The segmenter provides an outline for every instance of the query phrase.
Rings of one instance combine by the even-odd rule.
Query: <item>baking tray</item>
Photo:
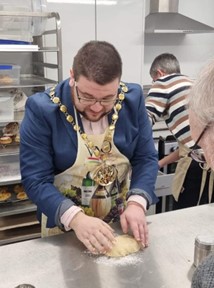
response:
[[[11,193],[11,197],[6,200],[1,201],[0,199],[0,205],[11,204],[18,202],[20,202],[24,201],[29,200],[28,198],[24,199],[18,199],[17,196],[18,193],[13,190],[18,186],[21,187],[23,186],[20,184],[17,184],[13,185],[9,185],[1,186],[0,189],[0,193],[4,187],[7,191]],[[23,190],[24,192],[24,189]]]

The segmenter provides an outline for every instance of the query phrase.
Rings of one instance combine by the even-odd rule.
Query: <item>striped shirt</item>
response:
[[[194,145],[194,141],[192,139],[190,134],[189,119],[187,105],[187,96],[193,83],[188,77],[180,74],[172,74],[161,77],[155,81],[152,87],[149,91],[146,100],[146,106],[149,117],[151,118],[152,124],[159,121],[164,120],[168,128],[178,141],[190,148]]]

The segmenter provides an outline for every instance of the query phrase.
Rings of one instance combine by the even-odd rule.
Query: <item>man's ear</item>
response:
[[[75,82],[73,70],[74,69],[70,69],[70,78],[69,83],[70,87],[73,87]]]
[[[165,76],[167,74],[165,72],[160,69],[157,69],[157,74],[158,72],[159,77]]]

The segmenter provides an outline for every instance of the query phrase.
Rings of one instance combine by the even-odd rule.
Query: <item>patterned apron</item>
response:
[[[123,155],[119,151],[112,141],[112,150],[106,162],[109,165],[115,165],[117,168],[117,176],[115,181],[107,186],[101,186],[95,183],[95,181],[90,178],[91,172],[93,175],[93,170],[100,165],[100,159],[91,156],[84,142],[79,133],[77,133],[78,139],[78,148],[76,160],[72,167],[69,168],[65,171],[55,176],[54,184],[59,190],[62,193],[72,200],[76,205],[81,207],[87,215],[94,216],[99,218],[108,223],[119,221],[119,215],[123,212],[125,203],[126,194],[128,190],[128,179],[130,168],[129,160]],[[42,214],[42,237],[58,234],[63,232],[58,227],[52,228],[46,228],[47,217]],[[98,135],[87,135],[90,140],[100,149],[102,145],[105,134],[106,133]]]

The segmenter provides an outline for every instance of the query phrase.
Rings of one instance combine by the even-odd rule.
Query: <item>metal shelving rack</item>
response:
[[[55,12],[48,13],[30,12],[22,12],[0,11],[0,18],[8,16],[21,17],[38,17],[46,22],[46,28],[41,35],[33,36],[33,45],[38,45],[38,50],[12,49],[0,49],[0,63],[11,63],[11,59],[15,59],[16,63],[21,66],[20,84],[16,85],[0,85],[0,89],[9,89],[13,88],[22,89],[27,96],[39,91],[43,91],[44,89],[57,83],[62,80],[62,57],[61,34],[61,24],[59,14]],[[29,200],[13,203],[0,203],[0,245],[36,238],[40,237],[40,225],[36,218],[36,206]],[[0,165],[1,169],[7,168],[8,174],[0,173],[0,186],[11,185],[16,184],[21,182],[19,166],[19,146],[2,146],[0,149]],[[24,112],[15,112],[14,117],[11,121],[16,121],[21,122]],[[0,121],[0,129],[2,129],[9,121]]]

